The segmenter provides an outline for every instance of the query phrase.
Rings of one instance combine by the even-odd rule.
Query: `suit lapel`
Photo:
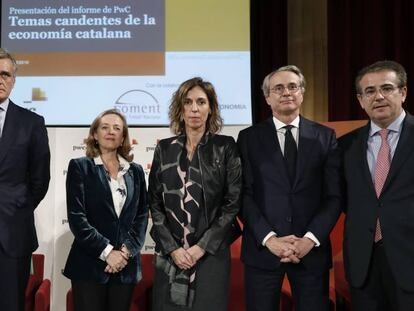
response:
[[[369,120],[368,123],[364,126],[359,129],[356,135],[355,144],[354,142],[349,150],[349,156],[352,167],[356,167],[355,169],[361,172],[362,178],[366,181],[362,181],[363,184],[368,185],[370,192],[372,192],[375,197],[377,196],[375,190],[374,182],[372,179],[371,170],[370,172],[367,157],[368,140],[369,132],[371,126]],[[358,161],[354,160],[356,159],[361,159]]]
[[[108,181],[108,177],[104,167],[103,165],[96,165],[95,163],[95,167],[97,171],[99,178],[103,188],[105,197],[105,201],[108,202],[108,206],[109,206],[114,216],[114,217],[118,218],[115,209],[112,194],[110,186]]]
[[[370,189],[374,194],[376,196],[375,186],[374,185],[371,173],[369,167],[367,157],[367,145],[370,128],[370,122],[368,121],[367,125],[361,128],[361,130],[359,133],[357,141],[357,147],[356,151],[357,153],[356,158],[361,159],[363,160],[360,163],[363,176],[365,179],[367,184],[369,185]]]
[[[3,160],[13,142],[15,142],[15,135],[12,134],[16,132],[18,125],[19,120],[18,117],[18,108],[15,104],[10,101],[7,111],[1,139],[0,140],[0,165]]]
[[[299,131],[298,156],[297,159],[296,176],[295,181],[293,186],[295,187],[299,181],[301,176],[302,176],[307,164],[309,159],[309,155],[310,155],[315,144],[315,140],[317,139],[318,133],[314,129],[313,124],[306,119],[300,116]]]
[[[128,207],[131,202],[133,197],[134,197],[134,189],[133,174],[132,165],[131,165],[127,172],[124,174],[124,178],[127,190],[127,195],[125,203],[121,212],[120,216],[122,216],[122,215]]]
[[[290,184],[287,170],[282,152],[280,146],[277,135],[276,127],[275,126],[272,117],[271,117],[265,121],[260,128],[260,133],[259,131],[258,139],[263,149],[264,154],[269,155],[274,166],[279,168],[285,180],[286,184]]]
[[[413,140],[414,134],[414,117],[407,113],[407,114],[403,122],[403,125],[399,140],[391,163],[390,170],[384,185],[382,192],[386,191],[387,188],[401,167],[407,159],[409,155],[413,152],[414,148]]]

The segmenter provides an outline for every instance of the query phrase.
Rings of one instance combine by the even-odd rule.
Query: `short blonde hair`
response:
[[[133,159],[133,155],[129,153],[132,149],[130,142],[128,127],[126,120],[123,114],[118,111],[120,110],[115,109],[111,109],[105,111],[98,115],[92,123],[90,127],[88,136],[85,140],[86,148],[86,156],[92,158],[98,157],[101,153],[98,144],[94,137],[95,132],[96,133],[99,126],[101,122],[102,117],[106,115],[112,114],[116,115],[120,117],[123,123],[123,141],[122,145],[118,148],[117,153],[128,161],[131,162]]]
[[[183,118],[184,108],[184,101],[189,91],[195,87],[199,87],[206,93],[209,103],[211,113],[209,115],[206,124],[206,131],[207,131],[213,134],[220,132],[223,124],[223,121],[221,117],[218,104],[217,95],[213,86],[210,82],[204,81],[199,77],[194,77],[194,78],[184,81],[173,95],[169,109],[170,128],[173,133],[177,135],[184,134],[185,132],[185,126]]]

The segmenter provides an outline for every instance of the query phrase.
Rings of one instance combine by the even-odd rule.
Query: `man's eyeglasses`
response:
[[[282,85],[275,85],[274,87],[270,88],[270,91],[275,93],[279,95],[281,95],[285,92],[285,88],[291,94],[296,93],[300,88],[301,87],[296,84],[292,83],[286,86]]]
[[[8,81],[12,76],[12,74],[6,71],[2,71],[0,72],[0,76],[4,81]]]
[[[384,97],[386,97],[392,94],[395,90],[396,90],[400,88],[392,85],[385,85],[378,88],[370,87],[364,90],[360,95],[368,99],[369,99],[375,96],[379,90],[380,94]]]

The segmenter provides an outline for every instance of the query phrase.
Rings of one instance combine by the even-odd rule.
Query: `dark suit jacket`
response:
[[[142,167],[134,163],[130,163],[130,168],[124,176],[127,192],[127,197],[120,216],[116,215],[110,188],[105,170],[102,165],[95,165],[94,160],[87,157],[72,159],[69,164],[66,183],[68,221],[75,238],[68,257],[64,271],[64,275],[73,280],[101,283],[107,283],[111,274],[103,272],[107,264],[98,257],[109,243],[116,249],[121,249],[122,243],[126,245],[132,256],[128,261],[127,266],[119,274],[121,283],[137,283],[141,277],[140,251],[144,243],[148,217],[148,210],[147,195],[144,174]]]
[[[34,221],[34,210],[47,193],[50,177],[50,156],[47,133],[43,117],[16,105],[10,101],[0,142],[0,246],[7,254],[13,257],[29,256],[38,246]]]
[[[325,270],[331,267],[331,249],[329,235],[338,218],[340,211],[340,180],[339,176],[340,160],[334,131],[326,127],[301,117],[299,127],[299,140],[296,179],[291,186],[272,118],[244,130],[240,132],[238,140],[243,164],[243,194],[241,216],[245,226],[243,237],[241,258],[245,264],[265,269],[276,269],[280,264],[279,258],[271,253],[266,247],[262,246],[262,241],[269,232],[273,231],[279,236],[294,234],[301,237],[308,231],[312,232],[320,242],[322,246],[314,248],[300,261],[306,268],[316,270]]]
[[[345,210],[346,214],[344,244],[344,261],[349,282],[354,287],[361,287],[366,279],[372,253],[377,215],[380,220],[385,251],[397,284],[403,289],[409,291],[414,291],[414,245],[413,241],[414,235],[414,117],[408,114],[403,123],[402,131],[381,196],[377,198],[367,162],[367,141],[369,133],[370,123],[340,138],[340,145],[343,155],[344,175],[346,183],[346,195]]]

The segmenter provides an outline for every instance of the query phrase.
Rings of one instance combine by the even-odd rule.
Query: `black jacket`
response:
[[[199,238],[197,244],[207,252],[213,254],[223,247],[230,244],[240,233],[240,229],[235,218],[239,210],[239,204],[241,188],[241,164],[237,147],[233,138],[228,136],[207,134],[204,135],[197,148],[203,188],[205,213],[208,228],[203,232],[199,232]],[[149,195],[150,207],[153,224],[151,231],[151,235],[156,244],[156,250],[165,255],[182,246],[179,242],[179,238],[172,233],[166,211],[166,207],[170,204],[163,194],[163,189],[181,182],[176,174],[161,174],[162,168],[171,163],[177,163],[177,157],[184,146],[186,137],[184,135],[165,139],[160,141],[156,148],[149,178]]]
[[[346,193],[345,198],[345,207],[346,217],[344,231],[344,262],[348,281],[354,287],[360,287],[364,285],[370,268],[377,217],[380,220],[383,246],[392,273],[398,286],[405,291],[414,291],[414,266],[412,262],[414,255],[414,245],[412,241],[414,237],[414,156],[414,117],[407,113],[387,177],[380,196],[377,197],[368,164],[367,157],[367,144],[370,128],[370,123],[340,138],[339,143],[342,152]]]
[[[147,195],[144,174],[141,166],[130,162],[130,167],[124,176],[127,192],[127,197],[119,218],[115,211],[111,191],[107,179],[104,167],[100,165],[96,165],[93,159],[86,157],[72,159],[69,164],[66,182],[67,205],[68,219],[71,230],[75,238],[68,257],[64,271],[64,275],[72,280],[100,283],[107,283],[110,277],[109,273],[103,272],[107,264],[98,257],[109,243],[116,249],[120,249],[122,244],[125,244],[131,255],[127,265],[119,274],[121,283],[137,283],[141,278],[140,251],[144,243],[148,219],[148,212]]]
[[[34,219],[34,210],[47,193],[50,177],[50,154],[47,133],[43,117],[36,114],[14,104],[10,100],[0,141],[0,247],[7,256],[16,258],[30,255],[38,247]]]

